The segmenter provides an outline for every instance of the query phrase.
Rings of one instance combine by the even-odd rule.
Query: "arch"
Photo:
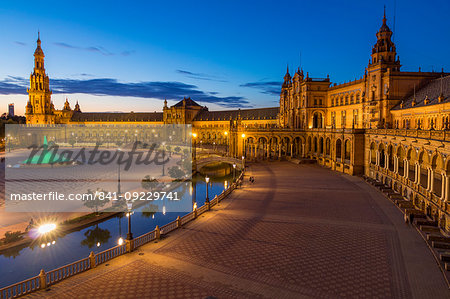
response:
[[[374,142],[372,142],[370,146],[370,163],[372,164],[376,164],[376,143]]]
[[[426,165],[428,161],[428,156],[426,152],[422,150],[419,154],[418,157],[417,161],[419,162],[419,183],[422,187],[427,188],[428,186],[428,170],[426,166]]]
[[[323,154],[324,152],[324,147],[323,149],[324,144],[323,137],[320,137],[319,140],[319,154]]]
[[[387,161],[387,168],[392,171],[394,171],[394,154],[393,145],[391,144],[390,143],[387,149],[387,156],[388,154]]]
[[[311,136],[308,136],[307,141],[307,149],[308,153],[310,153],[312,148],[311,141]]]
[[[317,153],[318,147],[318,143],[316,135],[313,139],[313,152],[316,153]]]
[[[397,159],[398,163],[397,170],[400,175],[404,176],[404,167],[405,151],[402,145],[399,145],[396,152]]]
[[[442,186],[443,182],[442,171],[444,166],[444,162],[442,157],[440,153],[435,153],[431,159],[431,166],[433,174],[432,187],[432,192],[438,196],[441,197],[442,193]]]
[[[331,141],[329,137],[326,138],[325,147],[325,153],[328,157],[331,153]]]
[[[341,161],[342,147],[342,141],[339,139],[337,139],[335,144],[336,148],[335,155],[336,161]]]
[[[344,158],[346,161],[347,159],[349,163],[350,162],[351,156],[351,141],[350,139],[346,139],[344,145]]]
[[[315,111],[313,114],[312,123],[312,127],[315,128],[323,128],[324,126],[324,117],[323,113],[319,111]]]

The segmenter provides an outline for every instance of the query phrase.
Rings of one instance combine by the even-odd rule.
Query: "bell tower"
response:
[[[52,93],[49,88],[49,77],[45,74],[44,59],[45,56],[41,47],[40,35],[38,32],[37,46],[34,55],[34,68],[33,72],[30,76],[30,86],[27,90],[29,98],[26,108],[26,112],[27,124],[54,124],[55,120],[54,109],[51,100],[51,95]]]
[[[386,127],[390,125],[390,116],[389,109],[395,104],[392,100],[390,103],[389,92],[389,88],[391,83],[391,78],[390,74],[393,72],[399,72],[401,67],[399,59],[396,52],[396,47],[391,38],[393,33],[387,24],[386,11],[384,8],[384,13],[382,21],[382,25],[376,34],[377,41],[373,47],[371,57],[367,69],[367,82],[365,94],[370,106],[368,118],[367,120],[370,127]]]

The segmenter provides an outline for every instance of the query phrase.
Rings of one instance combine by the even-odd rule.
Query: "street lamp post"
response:
[[[163,161],[162,165],[163,163],[162,168],[162,176],[165,176],[165,161],[164,163],[165,159],[165,142],[162,143],[163,151]]]
[[[193,138],[193,159],[195,162],[196,158],[196,143],[197,133],[194,133],[192,134]]]
[[[235,175],[236,163],[233,163],[233,182],[235,179]]]
[[[128,216],[128,227],[127,240],[132,240],[133,238],[131,230],[131,216],[132,202],[130,201],[131,202],[127,202]]]
[[[118,160],[117,164],[118,162],[118,188],[117,195],[119,196],[121,194],[120,177],[120,163]],[[120,148],[119,148],[117,150],[120,154],[121,150]]]
[[[242,156],[242,168],[245,169],[245,156]]]
[[[241,136],[243,140],[243,155],[244,157],[246,153],[245,146],[245,136],[244,132]]]
[[[207,175],[205,178],[206,184],[206,197],[205,202],[208,203],[209,201],[208,190],[209,190],[208,186],[210,179]]]
[[[226,154],[228,157],[228,133],[226,130],[224,133],[225,137]]]

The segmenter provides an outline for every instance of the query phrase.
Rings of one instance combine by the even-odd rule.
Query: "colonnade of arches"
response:
[[[276,159],[280,159],[283,157],[303,157],[305,144],[303,137],[298,136],[294,137],[290,136],[248,136],[243,141],[243,153],[246,158],[253,160]]]
[[[450,194],[449,184],[450,164],[447,160],[445,164],[442,154],[436,152],[432,154],[423,149],[419,151],[410,146],[406,147],[402,145],[396,146],[391,144],[387,145],[383,143],[377,144],[373,141],[370,146],[369,159],[371,164],[379,166],[399,175],[420,186],[426,190],[431,192],[437,196],[446,200]]]
[[[414,201],[415,205],[422,209],[427,215],[440,221],[444,221],[438,214],[438,208],[432,209],[430,200],[422,201],[417,194],[413,191],[417,190],[422,196],[420,198],[427,198],[437,202],[447,202],[450,197],[450,160],[445,159],[440,153],[435,151],[431,153],[424,149],[417,149],[412,146],[399,145],[380,143],[379,144],[374,141],[370,145],[368,160],[371,166],[377,166],[385,171],[391,178],[389,182],[398,191]],[[441,212],[441,216],[445,215]]]
[[[284,157],[289,157],[302,158],[307,157],[311,158],[320,157],[328,158],[334,161],[350,164],[352,157],[352,138],[340,136],[341,137],[331,136],[310,135],[305,138],[302,136],[291,137],[293,136],[247,136],[243,142],[244,152],[245,157],[252,160],[277,159]]]

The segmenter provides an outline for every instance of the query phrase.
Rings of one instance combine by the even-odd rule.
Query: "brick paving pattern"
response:
[[[50,291],[34,293],[30,297],[88,297],[135,298],[140,297],[167,298],[205,298],[209,296],[220,298],[300,298],[304,297],[325,298],[450,298],[450,293],[439,270],[425,244],[415,230],[404,224],[401,213],[376,190],[365,184],[361,179],[340,174],[312,165],[295,165],[287,162],[251,165],[248,175],[255,175],[255,184],[247,183],[216,208],[161,241],[143,246],[138,251],[110,261],[108,267],[102,266],[52,286]]]

